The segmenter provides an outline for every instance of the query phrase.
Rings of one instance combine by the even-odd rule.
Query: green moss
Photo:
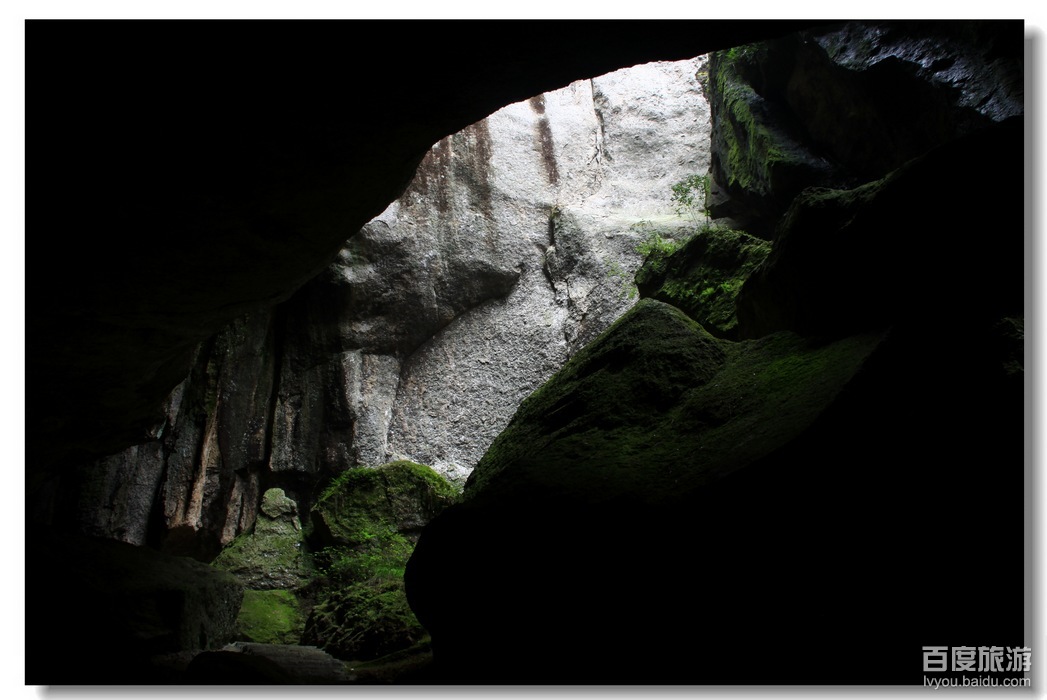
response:
[[[305,565],[302,558],[301,547],[301,536],[296,533],[272,534],[264,538],[249,532],[237,538],[221,552],[214,562],[216,567],[238,574],[249,571],[266,570],[273,574],[286,574],[296,576],[305,575]]]
[[[319,572],[329,578],[331,583],[335,585],[357,582],[399,580],[403,578],[405,563],[412,553],[414,544],[391,527],[379,527],[371,531],[361,532],[361,537],[370,536],[367,541],[352,548],[338,547],[326,547],[315,554]]]
[[[700,231],[680,248],[669,255],[648,259],[636,274],[635,281],[641,297],[650,297],[673,304],[701,323],[711,333],[719,337],[734,338],[738,322],[735,311],[735,300],[745,281],[770,253],[770,244],[740,231],[725,229],[706,228]]]
[[[804,186],[818,183],[829,166],[806,148],[800,135],[786,125],[788,119],[774,113],[775,108],[764,100],[746,77],[761,74],[769,58],[764,44],[734,50],[715,52],[710,62],[710,79],[714,86],[713,108],[716,119],[714,146],[719,158],[718,178],[732,195],[759,199],[768,198],[782,208]]]
[[[321,494],[310,516],[313,524],[312,540],[317,550],[315,560],[321,576],[317,583],[317,602],[307,624],[304,640],[344,659],[369,659],[412,646],[426,634],[409,609],[403,587],[404,570],[420,531],[434,516],[458,499],[454,487],[429,467],[404,460],[372,468],[356,468],[339,475]]]
[[[243,641],[272,644],[299,644],[305,625],[305,620],[296,597],[292,592],[285,590],[246,590],[237,621],[237,638]]]
[[[253,530],[237,537],[214,559],[213,566],[235,574],[246,587],[259,590],[280,588],[293,589],[303,585],[312,575],[311,566],[303,550],[303,532],[297,516],[295,503],[285,495],[281,489],[271,489],[264,494],[261,508]]]
[[[454,502],[458,495],[453,486],[429,467],[408,461],[398,461],[375,468],[355,468],[342,473],[321,493],[312,512],[313,531],[322,546],[355,547],[371,544],[376,535],[390,530],[398,532],[418,530],[439,511]]]
[[[691,490],[779,448],[810,425],[860,367],[880,336],[859,336],[823,346],[787,332],[740,344],[716,339],[674,307],[645,298],[523,403],[507,429],[497,438],[473,474],[466,489],[467,503],[475,499],[494,499],[509,489],[519,496],[534,488],[545,494],[571,493],[595,502],[627,496],[656,503],[670,503]]]

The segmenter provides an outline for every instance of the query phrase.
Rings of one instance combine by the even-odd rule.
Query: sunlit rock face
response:
[[[424,272],[432,289],[470,290],[474,261],[495,260],[518,275],[511,289],[460,315],[404,359],[388,425],[385,458],[408,458],[428,464],[454,478],[467,475],[522,400],[636,301],[631,279],[642,258],[636,250],[644,221],[656,221],[674,230],[687,225],[670,207],[670,184],[708,169],[708,108],[698,80],[705,58],[682,62],[647,64],[588,80],[504,108],[487,119],[441,142],[429,153],[407,193],[359,235],[376,238],[432,241]]]
[[[645,64],[570,85],[509,106],[434,145],[403,196],[351,238],[332,264],[283,305],[235,321],[198,349],[190,376],[172,395],[165,420],[154,429],[154,439],[87,468],[57,492],[46,518],[74,518],[88,532],[206,559],[254,525],[260,493],[278,486],[307,510],[315,484],[350,467],[406,459],[428,464],[461,484],[522,400],[636,301],[631,277],[643,258],[635,249],[651,225],[680,236],[693,222],[675,214],[669,186],[687,176],[709,170],[709,109],[701,87],[705,58]]]

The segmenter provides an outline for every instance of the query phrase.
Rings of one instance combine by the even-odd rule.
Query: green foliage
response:
[[[355,584],[330,591],[314,609],[305,636],[306,642],[318,645],[337,657],[344,659],[373,659],[390,653],[409,648],[427,637],[426,631],[416,619],[407,602],[402,581],[386,581],[372,584]]]
[[[709,227],[710,213],[708,206],[708,197],[710,189],[710,178],[709,174],[701,175],[694,174],[671,186],[672,194],[671,198],[676,207],[677,214],[690,217],[697,227]]]
[[[357,583],[373,583],[390,580],[402,580],[405,565],[413,550],[413,544],[391,527],[372,532],[365,530],[359,531],[359,536],[365,543],[352,548],[332,546],[323,548],[314,555],[318,571],[328,579],[328,583],[335,586]]]
[[[684,243],[668,236],[665,232],[654,229],[649,229],[645,231],[644,237],[636,247],[637,252],[646,258],[655,255],[669,255],[676,251]]]
[[[646,259],[667,257],[679,250],[693,236],[712,229],[707,201],[710,187],[710,175],[690,175],[681,181],[671,185],[671,199],[679,216],[689,217],[697,227],[692,234],[682,239],[675,238],[666,230],[657,228],[648,220],[642,220],[631,227],[643,235],[635,250]]]

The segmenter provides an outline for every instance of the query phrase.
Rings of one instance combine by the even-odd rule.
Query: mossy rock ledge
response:
[[[704,328],[717,337],[736,340],[738,321],[735,310],[735,300],[747,278],[767,257],[772,248],[768,242],[739,231],[723,228],[707,227],[698,231],[678,249],[667,254],[656,251],[647,259],[635,275],[636,286],[641,297],[652,298],[674,305],[702,324]]]
[[[471,476],[462,501],[427,526],[406,569],[410,605],[432,636],[434,664],[448,683],[920,683],[919,640],[962,627],[978,638],[1022,639],[1021,600],[964,607],[963,625],[954,613],[964,598],[916,534],[962,518],[972,497],[1007,527],[1020,528],[1021,439],[1020,402],[987,364],[976,362],[978,350],[914,331],[871,332],[827,342],[782,332],[739,343],[714,338],[679,309],[645,298],[524,402]],[[1000,597],[1021,587],[1020,573],[988,567],[973,575],[978,585]],[[980,532],[970,534],[980,546],[1003,548],[1020,559],[1021,548]],[[968,544],[935,537],[935,549],[960,560]],[[926,590],[940,591],[944,607],[927,609]],[[1007,465],[989,478],[979,464]],[[898,579],[898,566],[913,573],[912,585]],[[948,438],[965,425],[962,446]],[[816,646],[820,662],[812,665],[808,651]],[[738,655],[755,645],[768,653]],[[971,386],[990,392],[972,399]]]

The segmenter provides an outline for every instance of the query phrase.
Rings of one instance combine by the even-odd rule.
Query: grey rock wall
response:
[[[474,256],[495,249],[502,264],[516,269],[519,276],[509,295],[488,300],[454,319],[404,360],[388,430],[387,459],[405,458],[429,464],[453,480],[464,479],[514,413],[519,403],[636,301],[630,280],[642,257],[635,251],[642,234],[635,225],[652,220],[670,229],[686,225],[669,206],[670,185],[688,175],[707,172],[709,156],[708,108],[696,75],[704,69],[704,58],[691,61],[642,65],[589,80],[502,109],[481,124],[441,142],[430,154],[409,191],[377,220],[391,233],[408,230],[415,239],[444,236],[465,237]]]
[[[687,228],[669,204],[670,185],[689,175],[709,170],[709,110],[696,75],[705,70],[705,58],[680,62],[645,64],[588,80],[507,107],[434,145],[402,197],[352,237],[331,266],[281,306],[234,322],[198,350],[193,374],[172,394],[167,418],[154,430],[154,440],[84,468],[76,481],[57,484],[46,521],[71,519],[91,533],[207,559],[254,524],[261,492],[279,486],[306,511],[317,483],[350,467],[406,459],[427,464],[461,483],[523,399],[635,302],[631,279],[642,258],[635,249],[643,234],[636,224],[647,221],[671,231]]]

